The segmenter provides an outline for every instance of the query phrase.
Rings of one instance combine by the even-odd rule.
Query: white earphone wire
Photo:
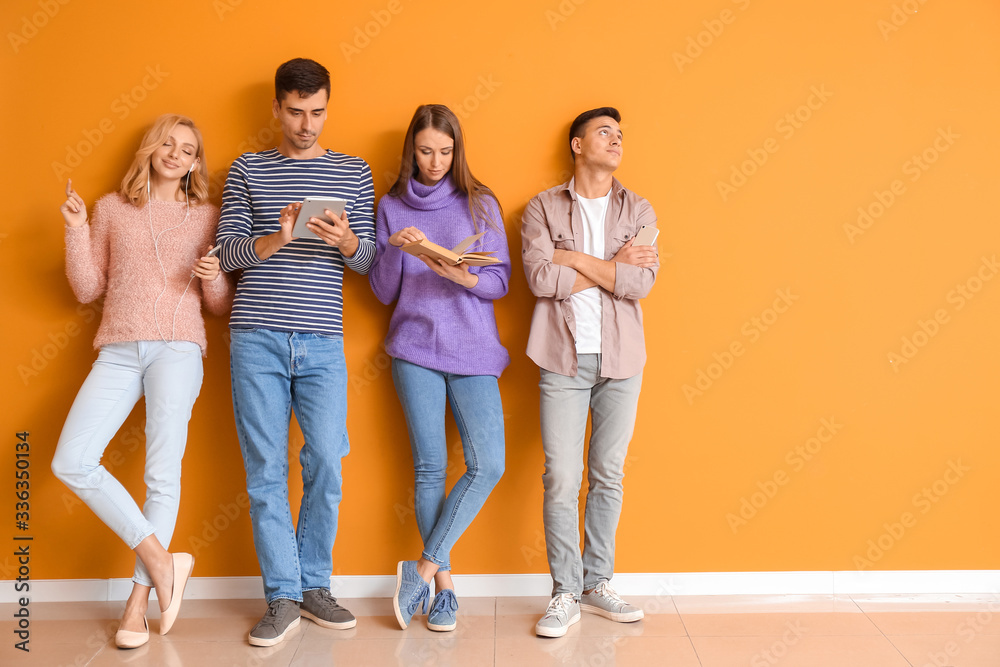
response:
[[[157,235],[154,230],[151,207],[153,202],[150,191],[150,178],[147,173],[147,201],[146,205],[148,214],[151,235],[154,245],[154,252],[161,271],[164,283],[160,293],[154,302],[154,322],[160,339],[168,345],[173,351],[180,351],[170,345],[174,340],[176,325],[176,318],[181,304],[195,276],[193,273],[179,299],[172,318],[171,335],[169,340],[165,338],[160,327],[157,312],[158,303],[165,293],[168,285],[166,269],[161,259],[158,247],[159,238],[167,232],[177,229],[187,222],[190,211],[190,203],[187,184],[185,184],[185,197],[186,203],[185,216],[179,224],[163,230]],[[186,178],[190,179],[190,169]]]

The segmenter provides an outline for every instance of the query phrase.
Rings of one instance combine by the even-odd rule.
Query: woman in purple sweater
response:
[[[420,559],[397,564],[397,584],[393,604],[398,623],[405,629],[419,607],[427,608],[430,580],[434,578],[437,591],[428,616],[428,629],[448,632],[456,627],[457,602],[451,578],[450,550],[478,513],[503,473],[505,448],[503,414],[497,380],[510,359],[500,342],[492,302],[508,293],[510,262],[500,205],[492,191],[472,176],[466,161],[462,131],[457,117],[444,105],[423,105],[417,109],[406,133],[399,178],[379,203],[376,224],[376,258],[368,276],[376,297],[387,305],[396,300],[385,347],[392,359],[393,378],[408,426],[415,471],[415,514],[424,546]],[[424,239],[449,248],[482,231],[484,235],[471,250],[492,251],[500,263],[481,267],[455,266],[402,252],[400,245]],[[446,399],[450,403],[463,443],[466,471],[446,496],[447,447],[444,421]]]

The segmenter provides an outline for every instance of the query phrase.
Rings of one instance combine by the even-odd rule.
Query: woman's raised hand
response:
[[[67,200],[61,205],[60,210],[68,227],[81,227],[87,223],[87,209],[84,201],[72,187],[71,179],[68,179],[66,189]]]
[[[400,230],[391,236],[388,241],[391,246],[399,247],[405,244],[422,240],[427,237],[418,228],[414,227],[407,227]]]

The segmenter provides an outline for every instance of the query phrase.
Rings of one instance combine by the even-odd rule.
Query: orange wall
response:
[[[161,112],[189,113],[206,133],[209,165],[220,183],[237,154],[275,145],[270,109],[272,71],[282,60],[301,55],[321,60],[332,71],[335,94],[321,144],[368,159],[380,197],[393,178],[407,121],[420,102],[446,102],[463,117],[474,172],[501,196],[513,249],[519,248],[519,215],[530,196],[564,179],[569,163],[563,135],[576,112],[609,103],[623,110],[627,150],[619,177],[653,203],[662,225],[660,281],[644,304],[649,360],[626,480],[626,503],[617,539],[619,572],[894,569],[994,569],[998,566],[1000,455],[994,426],[1000,373],[1000,314],[998,200],[1000,7],[988,0],[849,0],[831,5],[777,0],[703,0],[669,3],[574,0],[477,4],[407,0],[279,4],[240,0],[180,0],[168,6],[52,0],[6,0],[1,11],[6,215],[0,229],[4,292],[2,432],[11,444],[0,458],[1,538],[13,532],[14,432],[31,431],[33,578],[127,577],[132,555],[48,471],[64,416],[92,363],[97,310],[76,303],[65,280],[60,202],[67,173],[89,203],[116,187],[146,127]],[[418,554],[409,447],[381,344],[390,314],[355,274],[346,286],[351,454],[345,461],[345,492],[334,562],[335,574],[387,574],[397,559]],[[496,306],[501,335],[514,360],[501,381],[508,428],[508,472],[453,555],[457,573],[544,572],[536,368],[523,354],[533,301],[517,264],[509,295]],[[225,320],[211,320],[205,383],[191,423],[181,511],[173,547],[197,552],[199,576],[254,575],[257,571],[244,497],[244,475],[231,413]],[[107,463],[137,496],[142,493],[142,407],[108,448]],[[14,576],[8,556],[0,561],[0,579]]]

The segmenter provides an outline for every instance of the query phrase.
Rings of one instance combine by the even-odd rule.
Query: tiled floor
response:
[[[646,619],[635,624],[617,624],[588,614],[561,639],[535,638],[532,627],[548,601],[542,598],[462,598],[458,630],[452,633],[431,633],[419,617],[406,632],[398,629],[388,599],[340,600],[360,618],[357,628],[347,631],[325,630],[304,619],[297,632],[281,645],[267,649],[249,647],[244,637],[265,609],[262,600],[188,600],[171,634],[163,638],[155,633],[159,621],[150,618],[151,642],[138,650],[117,650],[112,641],[122,603],[35,603],[31,605],[30,654],[14,649],[14,605],[0,605],[0,665],[83,666],[121,665],[241,667],[426,665],[499,666],[584,665],[590,667],[631,666],[780,667],[988,667],[1000,667],[1000,597],[956,595],[927,597],[739,596],[693,596],[630,598],[646,610]]]

